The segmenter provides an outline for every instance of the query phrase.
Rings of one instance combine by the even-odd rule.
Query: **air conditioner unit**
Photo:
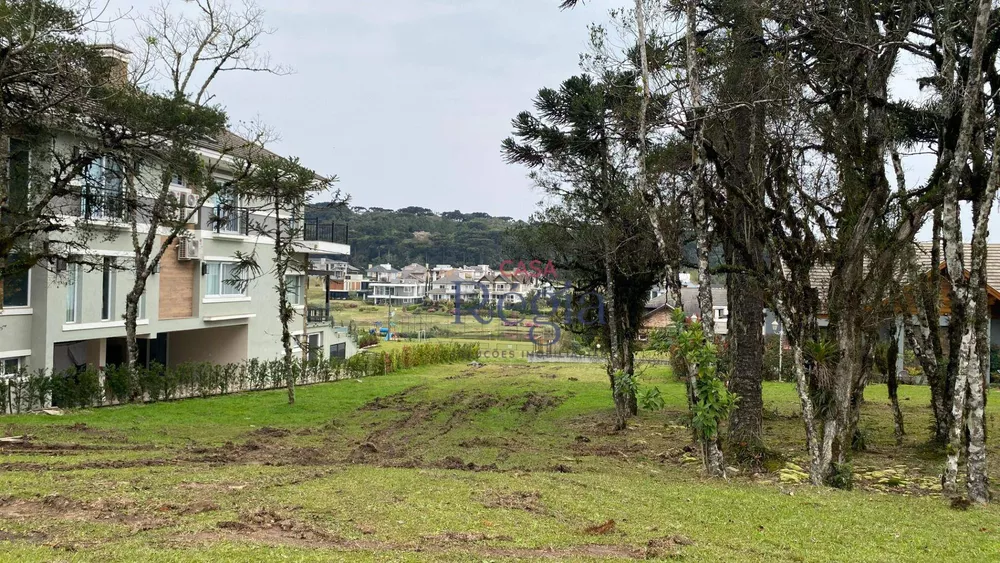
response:
[[[194,208],[198,206],[198,196],[192,193],[187,193],[185,203],[186,207],[190,208]]]
[[[179,221],[183,221],[187,218],[188,210],[187,199],[189,195],[186,191],[178,190],[170,190],[170,194],[174,201],[173,204],[176,208],[176,219]]]
[[[186,261],[197,260],[201,258],[202,242],[200,239],[190,238],[185,238],[181,239],[178,239],[178,261]]]

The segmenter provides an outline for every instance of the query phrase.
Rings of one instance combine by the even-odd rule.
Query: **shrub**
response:
[[[321,353],[309,360],[304,367],[300,361],[286,362],[282,359],[269,360],[251,359],[245,362],[228,364],[186,363],[168,368],[160,364],[130,370],[127,366],[108,365],[102,372],[96,369],[72,370],[53,374],[44,370],[30,372],[24,369],[16,376],[0,381],[0,413],[22,413],[50,404],[66,408],[94,407],[132,402],[153,402],[191,397],[205,397],[243,391],[283,388],[291,377],[300,385],[338,380],[391,374],[404,369],[422,366],[476,360],[479,356],[479,344],[446,344],[423,344],[390,351],[375,351],[360,353],[347,360],[324,358]]]
[[[358,340],[358,346],[361,348],[366,348],[377,344],[381,341],[378,335],[369,333],[361,336]]]
[[[779,335],[769,335],[765,337],[765,348],[763,360],[764,370],[764,380],[771,381],[779,381],[779,365],[781,373],[780,379],[786,382],[795,381],[794,364],[791,351],[787,350],[782,352],[783,358],[779,355]]]

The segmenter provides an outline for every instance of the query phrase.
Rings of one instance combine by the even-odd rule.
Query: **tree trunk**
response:
[[[125,319],[126,343],[126,356],[128,371],[130,375],[136,374],[139,353],[137,339],[138,302],[137,291],[134,289],[126,295]],[[135,390],[128,400],[131,401],[141,400],[141,397],[134,396]]]
[[[813,403],[811,398],[809,385],[806,374],[801,336],[791,339],[792,353],[796,378],[796,386],[799,397],[806,434],[807,444],[810,466],[810,479],[813,485],[822,485],[824,471],[822,464],[823,459],[820,453],[820,447],[816,429],[815,414]]]
[[[726,110],[721,118],[713,119],[707,133],[714,149],[713,164],[720,169],[720,184],[726,195],[726,206],[716,214],[721,239],[726,243],[726,264],[731,268],[728,276],[729,332],[727,337],[732,370],[729,375],[729,388],[741,398],[729,420],[728,450],[754,457],[763,449],[762,420],[763,336],[762,332],[764,303],[757,276],[765,275],[762,223],[758,210],[765,207],[763,188],[765,181],[764,164],[768,134],[765,125],[769,86],[767,79],[770,72],[759,3],[755,0],[739,2],[726,2],[712,6],[730,25],[719,102]]]
[[[958,188],[959,180],[969,158],[974,123],[978,114],[982,80],[982,61],[992,3],[988,0],[980,0],[971,50],[969,54],[969,75],[963,91],[962,119],[955,152],[945,186],[942,221],[947,269],[954,291],[952,306],[962,320],[962,333],[957,356],[958,362],[953,394],[943,489],[948,494],[957,494],[958,463],[962,450],[968,448],[968,490],[971,501],[982,503],[988,502],[984,422],[983,418],[985,374],[982,367],[986,364],[980,353],[986,309],[984,280],[988,218],[997,189],[998,178],[1000,138],[994,140],[993,155],[987,188],[973,204],[975,222],[972,237],[972,254],[967,278],[963,257]],[[964,432],[968,432],[968,444],[963,444]],[[970,413],[966,419],[967,400]],[[952,348],[952,358],[956,357]]]
[[[763,447],[763,411],[762,382],[764,342],[762,333],[764,304],[758,289],[751,276],[745,274],[731,273],[728,278],[729,322],[729,352],[731,360],[731,371],[729,375],[729,389],[739,397],[737,404],[729,419],[729,434],[728,447],[733,451],[754,455]]]
[[[294,315],[294,311],[288,301],[287,275],[289,263],[292,259],[290,240],[284,240],[283,236],[290,238],[292,233],[283,233],[281,218],[283,203],[280,193],[276,187],[272,195],[275,215],[274,245],[275,275],[277,283],[279,302],[279,317],[282,327],[282,334],[281,338],[285,362],[288,405],[295,405],[295,386],[294,373],[291,367],[294,363],[290,325]],[[305,330],[308,312],[308,280],[309,260],[307,254],[303,265],[306,282],[302,284],[303,299],[304,303],[303,316],[304,323],[302,337],[305,347],[308,348],[308,336]],[[303,363],[303,374],[307,366],[305,356]]]
[[[627,428],[627,423],[630,413],[627,385],[623,380],[626,375],[622,359],[616,297],[616,290],[610,244],[609,242],[605,251],[604,262],[606,274],[606,296],[605,300],[606,324],[608,329],[609,341],[608,375],[610,380],[615,408],[615,430],[619,431]]]
[[[145,292],[148,276],[147,269],[140,261],[139,257],[135,261],[135,282],[126,297],[124,320],[126,335],[126,360],[129,372],[134,373],[137,368],[139,352],[137,338],[137,328],[139,312],[139,304],[142,296]]]
[[[898,396],[898,379],[897,364],[899,344],[902,340],[902,317],[897,320],[896,338],[890,341],[890,348],[886,358],[887,384],[888,394],[893,412],[895,441],[897,446],[902,446],[905,433],[903,417],[900,407]]]
[[[720,445],[718,435],[706,441],[706,467],[708,475],[712,477],[727,478],[725,463],[723,454]]]

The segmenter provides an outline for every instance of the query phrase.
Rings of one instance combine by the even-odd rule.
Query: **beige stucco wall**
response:
[[[168,338],[168,364],[172,366],[188,362],[238,363],[248,359],[248,326],[240,325],[171,333]]]

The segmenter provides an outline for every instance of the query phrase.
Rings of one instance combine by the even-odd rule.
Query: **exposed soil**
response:
[[[537,491],[520,491],[506,492],[492,491],[486,493],[482,499],[482,505],[487,508],[500,508],[516,510],[523,510],[529,512],[542,514],[548,511],[541,502],[541,494]]]
[[[296,531],[294,521],[288,530],[279,524],[268,527],[240,521],[221,523],[219,533],[207,532],[189,536],[186,543],[210,543],[222,540],[250,540],[269,545],[278,545],[308,548],[323,548],[347,551],[364,551],[388,553],[464,553],[477,560],[487,560],[495,558],[512,558],[532,560],[573,560],[585,558],[614,558],[645,559],[651,548],[625,545],[588,544],[559,548],[526,548],[495,546],[489,544],[513,541],[511,537],[503,535],[494,536],[486,534],[448,531],[423,537],[418,541],[403,543],[388,542],[369,539],[355,540],[319,533],[315,530]]]
[[[289,436],[292,432],[284,428],[262,427],[252,432],[251,434],[259,438],[281,438]]]
[[[460,457],[454,456],[448,456],[443,459],[433,464],[431,466],[443,469],[480,472],[485,471],[498,471],[498,467],[494,464],[478,465],[471,462],[465,463]]]
[[[192,455],[184,456],[178,459],[183,461],[216,465],[226,465],[236,463],[253,463],[269,466],[285,466],[294,465],[303,466],[328,465],[335,461],[329,451],[314,447],[304,447],[292,446],[270,440],[264,441],[250,440],[242,444],[236,444],[229,442],[220,447],[214,448],[196,448],[189,450]]]
[[[252,512],[241,514],[239,521],[223,521],[216,524],[221,529],[253,535],[267,535],[271,533],[284,537],[305,540],[328,540],[332,537],[324,531],[320,529],[269,509],[261,508]]]
[[[33,531],[26,533],[16,533],[0,530],[0,541],[18,541],[38,544],[45,541],[49,538],[45,533],[38,531]]]
[[[40,518],[85,521],[110,521],[128,525],[135,531],[143,531],[158,528],[169,524],[168,520],[141,513],[134,504],[118,500],[107,499],[91,503],[83,503],[55,494],[46,496],[39,500],[28,500],[7,498],[0,500],[0,518],[22,520],[31,520]]]
[[[178,460],[164,459],[137,459],[135,460],[121,460],[91,461],[72,464],[48,464],[29,462],[10,462],[0,463],[0,470],[7,471],[27,471],[31,472],[48,471],[60,472],[93,469],[119,469],[139,467],[150,467],[176,465]]]
[[[66,443],[35,442],[30,440],[24,442],[12,443],[0,443],[0,453],[9,453],[22,451],[34,454],[55,455],[72,455],[82,452],[146,451],[158,449],[153,445],[127,445],[119,444],[113,445]]]

